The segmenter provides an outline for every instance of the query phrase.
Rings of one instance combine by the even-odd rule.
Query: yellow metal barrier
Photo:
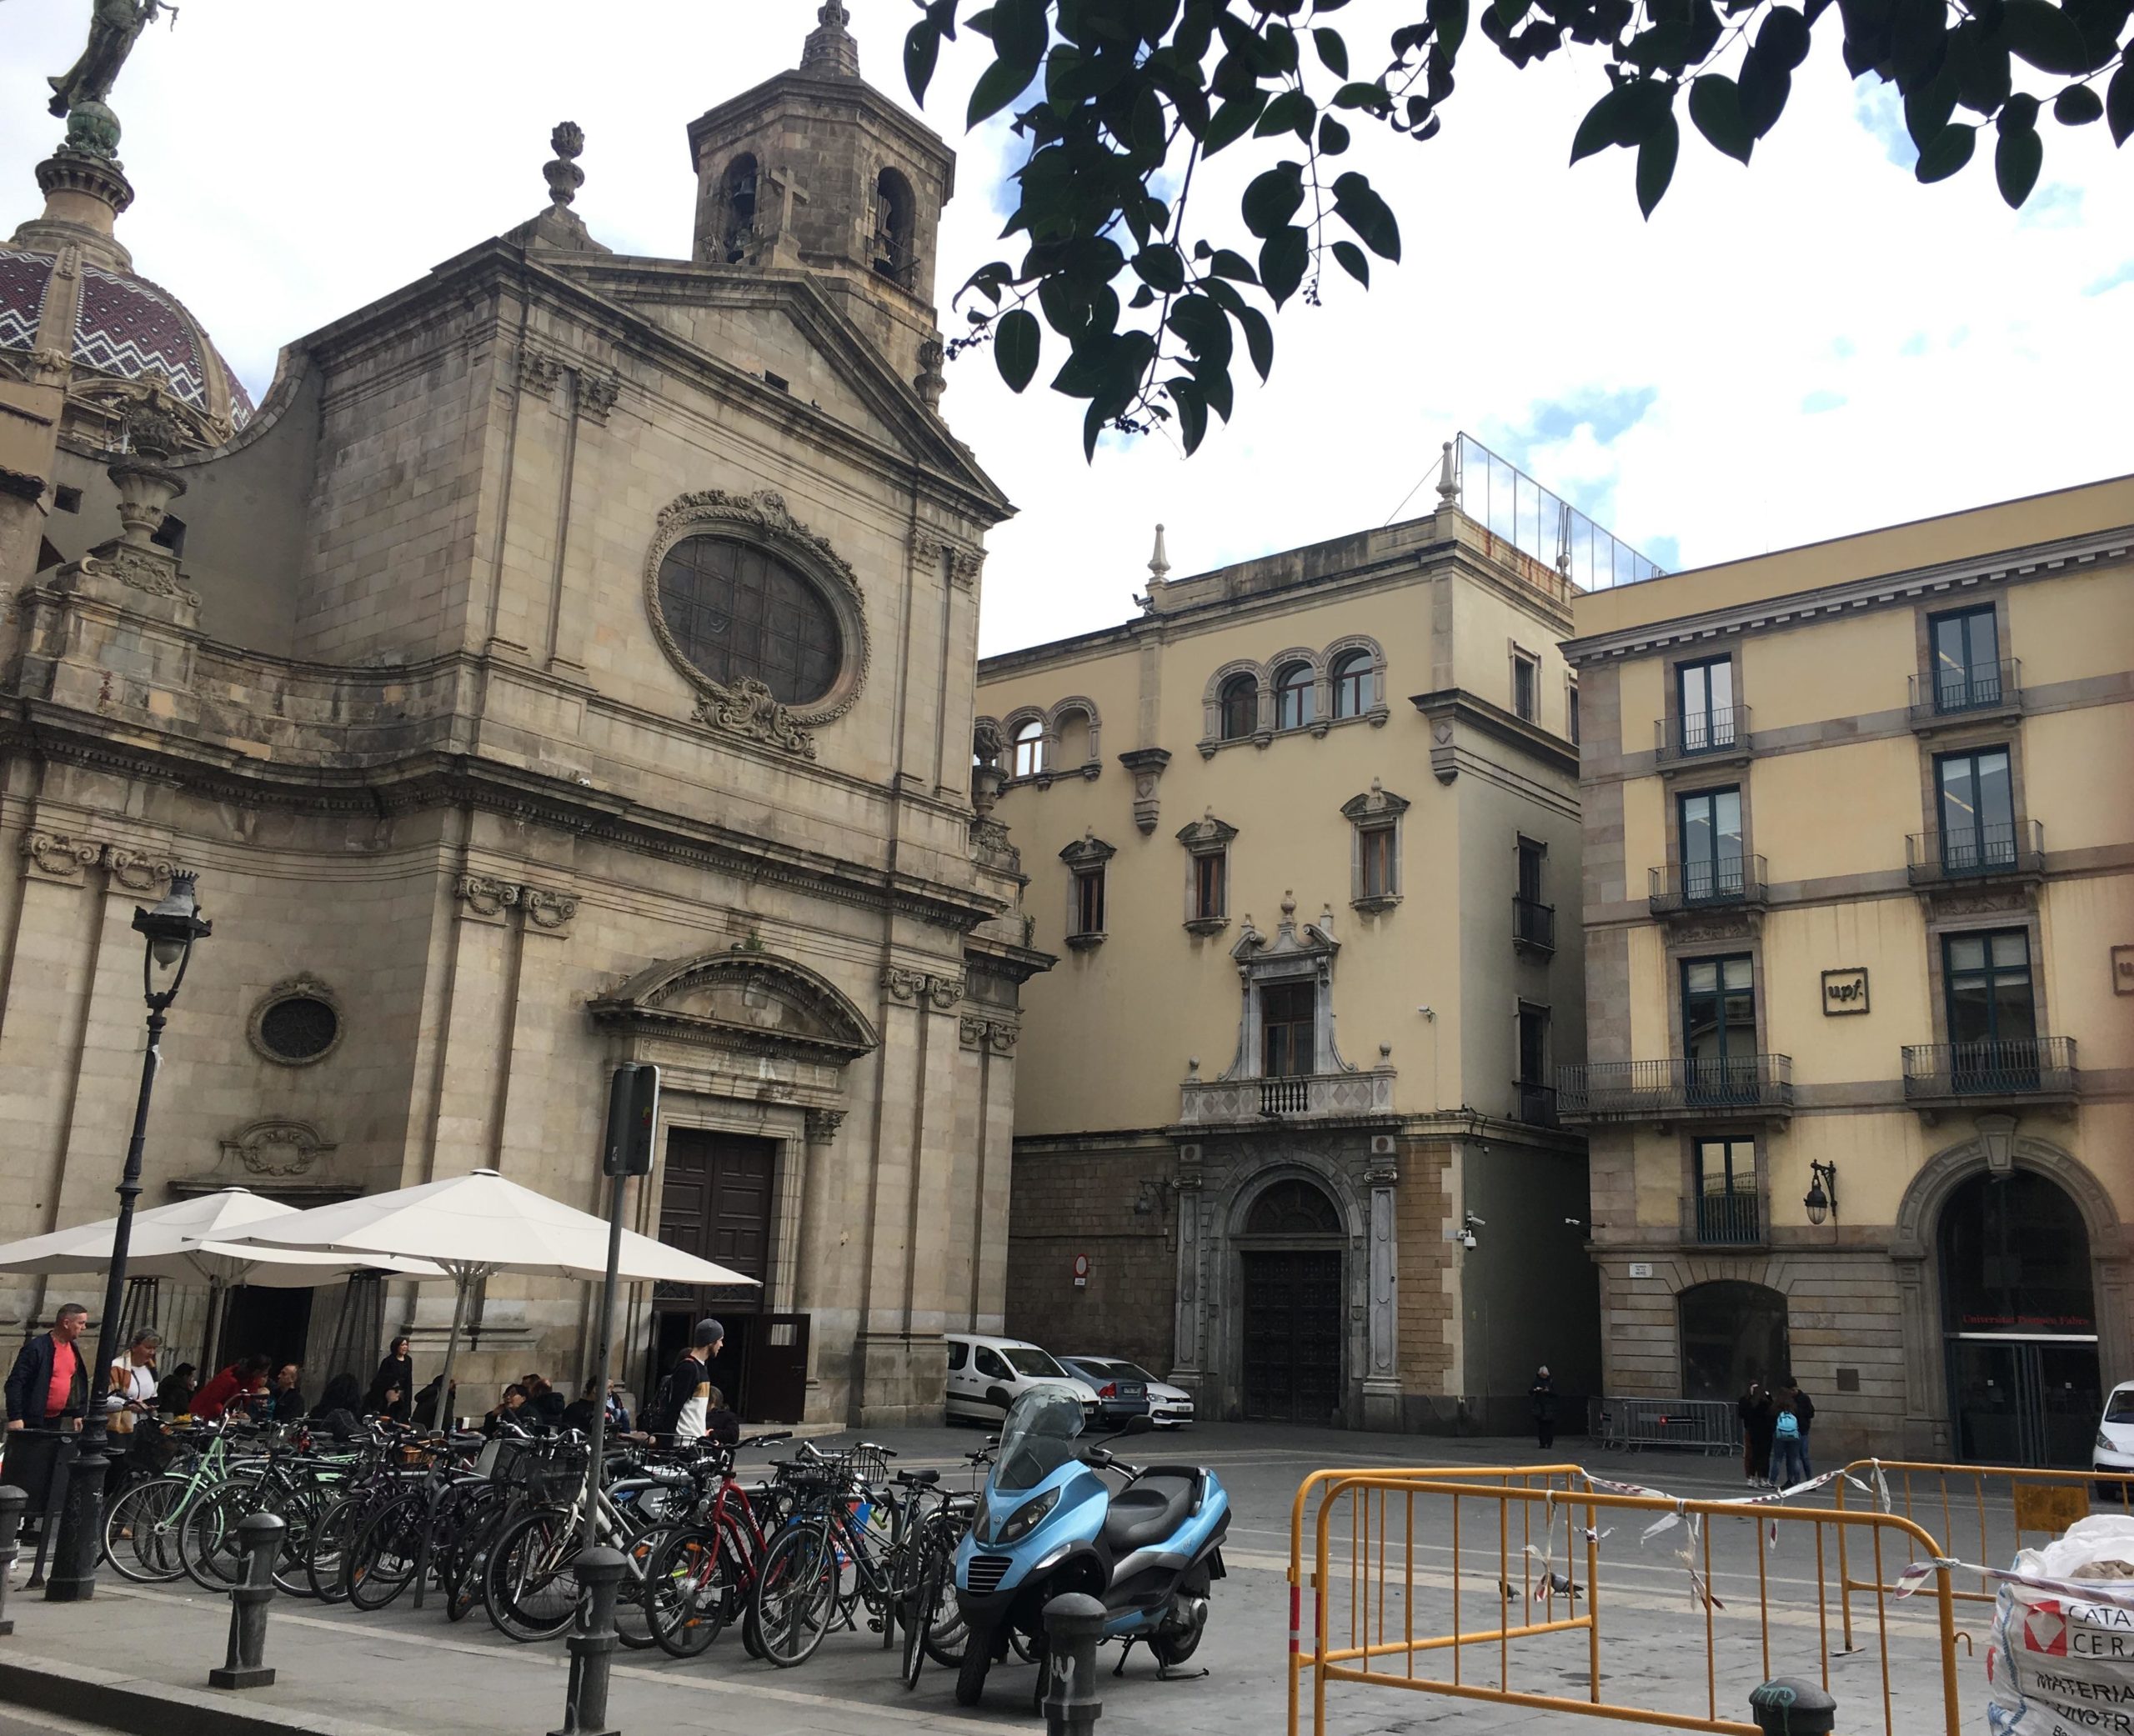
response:
[[[1877,1500],[1886,1489],[1890,1510],[1926,1527],[1938,1520],[1946,1557],[1971,1550],[1971,1519],[1976,1518],[1975,1564],[2006,1566],[2029,1540],[2048,1541],[2091,1511],[2091,1484],[2116,1480],[2098,1478],[2093,1471],[2051,1470],[1938,1463],[1863,1459],[1852,1462],[1831,1486],[1837,1509],[1857,1504],[1861,1497],[1846,1479],[1856,1479],[1876,1489]],[[1852,1650],[1852,1594],[1893,1588],[1887,1584],[1854,1578],[1842,1531],[1839,1538],[1845,1649]],[[1953,1589],[1956,1601],[1992,1604],[1996,1593],[1981,1576],[1976,1589]],[[2107,1510],[2130,1511],[2129,1486],[2120,1480],[2116,1498],[2106,1503]]]
[[[1825,1569],[1828,1533],[1869,1549],[1873,1561],[1884,1736],[1899,1736],[1890,1677],[1892,1628],[1938,1670],[1945,1736],[1960,1732],[1950,1569],[1936,1565],[1920,1590],[1921,1614],[1936,1623],[1891,1622],[1886,1579],[1901,1565],[1936,1561],[1943,1553],[1923,1528],[1901,1515],[1831,1507],[1786,1507],[1605,1493],[1590,1486],[1577,1468],[1560,1465],[1392,1471],[1375,1468],[1316,1473],[1300,1486],[1292,1513],[1289,1732],[1301,1736],[1303,1678],[1310,1676],[1310,1730],[1325,1736],[1330,1683],[1390,1688],[1665,1728],[1756,1736],[1756,1725],[1720,1715],[1721,1601],[1714,1591],[1713,1525],[1732,1520],[1754,1534],[1758,1676],[1741,1681],[1730,1703],[1746,1706],[1748,1689],[1772,1674],[1773,1588],[1767,1559],[1781,1528],[1812,1532],[1816,1572],[1812,1622],[1822,1683],[1830,1685],[1831,1590]],[[1604,1609],[1673,1608],[1643,1592],[1604,1586],[1601,1538],[1611,1518],[1680,1529],[1685,1591],[1703,1618],[1705,1680],[1702,1708],[1613,1704],[1602,1698]],[[1559,1671],[1575,1655],[1587,1681],[1582,1699],[1514,1685],[1515,1668]],[[1746,1615],[1726,1616],[1725,1641],[1746,1668]],[[1903,1736],[1924,1736],[1921,1703],[1904,1705]],[[1806,1627],[1811,1618],[1797,1602],[1777,1608],[1781,1626]],[[1479,1592],[1494,1608],[1493,1619],[1473,1620],[1470,1603]],[[1566,1653],[1558,1636],[1583,1636],[1575,1653]],[[1445,1626],[1437,1626],[1436,1598],[1447,1592]],[[1424,1564],[1425,1553],[1449,1558],[1449,1567]],[[1640,1553],[1633,1537],[1612,1555]],[[1886,1540],[1902,1558],[1885,1565]],[[1315,1498],[1308,1553],[1305,1521]],[[1480,1506],[1482,1523],[1475,1540],[1472,1509]],[[1560,1562],[1553,1542],[1560,1528],[1565,1545]],[[1310,1595],[1308,1642],[1302,1604]]]

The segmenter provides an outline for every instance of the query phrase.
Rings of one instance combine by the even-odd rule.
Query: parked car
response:
[[[1190,1392],[1161,1381],[1140,1366],[1119,1358],[1076,1355],[1062,1358],[1067,1366],[1089,1380],[1104,1399],[1107,1385],[1118,1386],[1123,1400],[1129,1388],[1138,1388],[1138,1395],[1146,1397],[1147,1413],[1159,1427],[1184,1426],[1194,1421],[1195,1405]]]
[[[2134,1494],[2134,1380],[2116,1385],[2107,1396],[2093,1448],[2092,1469],[2100,1475],[2096,1491],[2101,1498],[2117,1501],[2124,1491]],[[2106,1472],[2121,1480],[2104,1481]]]
[[[1126,1365],[1103,1358],[1069,1357],[1059,1359],[1070,1372],[1086,1379],[1096,1392],[1100,1405],[1100,1421],[1107,1427],[1120,1427],[1130,1418],[1152,1414],[1145,1377],[1136,1368],[1130,1373],[1121,1372]]]
[[[1070,1388],[1082,1404],[1086,1421],[1097,1422],[1103,1408],[1093,1385],[1064,1368],[1051,1355],[1035,1344],[1012,1338],[949,1333],[946,1415],[949,1420],[967,1419],[999,1424],[1014,1400],[1026,1392],[1045,1385]]]

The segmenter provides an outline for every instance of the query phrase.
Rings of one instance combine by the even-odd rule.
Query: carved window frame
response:
[[[1229,849],[1239,830],[1216,818],[1210,809],[1201,819],[1188,824],[1175,835],[1188,855],[1184,887],[1184,928],[1195,935],[1210,935],[1229,927],[1232,876]],[[1212,858],[1221,860],[1221,908],[1218,913],[1203,913],[1198,895],[1201,861]]]
[[[1083,838],[1068,844],[1059,853],[1068,869],[1065,943],[1070,948],[1082,952],[1102,944],[1108,934],[1102,919],[1094,928],[1083,924],[1084,886],[1094,880],[1100,917],[1109,918],[1108,863],[1116,853],[1116,848],[1086,832]]]
[[[1543,660],[1540,653],[1511,639],[1508,643],[1509,710],[1515,718],[1539,728],[1542,727],[1541,680]],[[1522,710],[1520,704],[1520,679],[1522,668],[1527,675],[1531,710]]]
[[[1340,812],[1351,823],[1351,905],[1365,913],[1375,913],[1395,908],[1404,895],[1403,867],[1405,814],[1412,804],[1407,799],[1387,791],[1375,779],[1370,789],[1343,804]],[[1366,835],[1389,836],[1388,883],[1375,893],[1367,889],[1365,876]]]
[[[1086,780],[1095,780],[1102,770],[1100,744],[1101,719],[1096,705],[1088,697],[1076,694],[1057,702],[1044,717],[1046,768],[1059,776],[1079,775]],[[1088,743],[1086,757],[1076,765],[1057,763],[1057,751],[1063,739],[1063,728],[1068,719],[1078,714],[1083,718],[1087,730]]]
[[[1006,714],[999,722],[1004,743],[1004,788],[1035,783],[1042,788],[1050,783],[1054,742],[1044,709],[1034,706],[1021,706]],[[1027,773],[1018,769],[1017,747],[1024,732],[1033,724],[1037,726],[1035,767]]]
[[[782,496],[767,488],[744,495],[709,488],[682,494],[659,512],[644,568],[644,605],[656,638],[668,659],[700,697],[697,718],[719,727],[719,711],[749,703],[748,681],[729,686],[713,679],[689,660],[668,625],[659,593],[659,577],[663,563],[677,545],[692,537],[702,536],[755,546],[793,568],[816,589],[835,618],[842,642],[839,673],[827,693],[809,703],[791,706],[771,700],[777,722],[795,733],[840,718],[853,708],[864,683],[872,657],[864,593],[855,572],[828,541],[793,517]]]
[[[1198,746],[1204,758],[1210,758],[1219,748],[1246,741],[1263,741],[1270,736],[1270,710],[1271,702],[1269,669],[1255,659],[1233,659],[1221,665],[1212,673],[1204,690],[1204,736]],[[1253,729],[1247,733],[1230,737],[1224,735],[1223,693],[1234,678],[1250,676],[1254,684],[1255,698]]]
[[[1265,663],[1264,698],[1261,716],[1263,728],[1276,734],[1308,733],[1323,737],[1327,727],[1329,709],[1325,666],[1319,653],[1308,647],[1291,646],[1278,653]],[[1306,673],[1301,690],[1308,695],[1311,715],[1292,723],[1283,723],[1281,704],[1284,687],[1282,678],[1300,668]]]
[[[1320,717],[1335,726],[1360,720],[1380,728],[1389,720],[1387,658],[1380,643],[1367,634],[1352,634],[1335,639],[1320,653],[1326,689]],[[1334,666],[1343,658],[1359,653],[1367,658],[1372,688],[1372,703],[1358,713],[1335,715]]]
[[[248,1019],[247,1037],[253,1049],[264,1059],[279,1067],[305,1068],[318,1065],[334,1053],[345,1038],[347,1026],[346,1013],[338,995],[323,982],[305,973],[273,985],[256,1002]],[[334,1015],[335,1025],[333,1038],[318,1053],[303,1057],[291,1056],[273,1048],[265,1038],[263,1028],[266,1018],[275,1007],[296,999],[316,1000],[326,1005]]]

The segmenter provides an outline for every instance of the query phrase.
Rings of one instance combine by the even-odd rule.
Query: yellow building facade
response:
[[[1064,1353],[1124,1353],[1196,1389],[1204,1414],[1356,1423],[1381,1428],[1524,1427],[1535,1366],[1548,1362],[1567,1398],[1598,1388],[1593,1277],[1581,1250],[1587,1186],[1580,1143],[1555,1125],[1552,1068],[1581,1058],[1575,688],[1557,646],[1570,632],[1570,579],[1492,529],[1449,466],[1435,514],[1189,578],[1169,578],[1160,532],[1143,614],[1125,624],[981,663],[979,798],[1020,851],[1030,944],[1061,962],[1024,989],[1011,1198],[1009,1327]]]
[[[1580,596],[1567,658],[1581,689],[1587,1062],[1559,1075],[1563,1119],[1588,1133],[1609,1392],[1731,1400],[1751,1382],[1796,1377],[1815,1401],[1817,1468],[1841,1453],[2086,1465],[2102,1389],[2134,1373],[2127,1268],[2134,1193],[2134,478],[2123,478]]]

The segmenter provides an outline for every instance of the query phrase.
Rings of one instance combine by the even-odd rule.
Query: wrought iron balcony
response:
[[[1726,1057],[1594,1063],[1558,1070],[1557,1108],[1565,1124],[1646,1120],[1789,1118],[1794,1102],[1790,1056],[1761,1053]]]
[[[1515,948],[1545,954],[1554,953],[1554,906],[1514,895],[1513,901],[1513,936]]]
[[[2071,1103],[2078,1092],[2075,1039],[2049,1037],[2030,1039],[2000,1039],[1906,1046],[1902,1053],[1905,1097],[1909,1103],[1920,1108],[1959,1106],[1976,1108],[1991,1101]]]
[[[1715,908],[1736,907],[1762,908],[1767,902],[1766,859],[1759,854],[1706,862],[1686,863],[1649,869],[1649,909],[1655,917],[1667,917]]]
[[[1930,674],[1910,677],[1910,719],[1915,728],[1951,718],[1964,719],[2020,713],[2021,708],[2021,660],[2011,658],[1965,669],[1937,668]]]
[[[1521,1080],[1515,1083],[1515,1114],[1517,1120],[1527,1125],[1553,1128],[1560,1125],[1557,1106],[1557,1092],[1553,1087],[1535,1082]]]
[[[1736,1191],[1720,1193],[1700,1193],[1696,1200],[1696,1233],[1697,1241],[1706,1243],[1733,1244],[1755,1243],[1763,1239],[1759,1197],[1753,1192]]]
[[[1741,705],[1712,708],[1656,721],[1656,763],[1664,764],[1694,760],[1746,758],[1750,751],[1751,718],[1750,707]]]
[[[1380,1068],[1351,1072],[1205,1082],[1190,1078],[1181,1086],[1180,1122],[1187,1125],[1256,1124],[1269,1122],[1382,1116],[1393,1113],[1394,1068]]]
[[[1907,878],[1914,886],[1934,886],[1999,878],[2036,879],[2045,872],[2041,823],[2035,820],[2009,825],[1987,825],[1958,832],[1929,831],[1906,836]]]

